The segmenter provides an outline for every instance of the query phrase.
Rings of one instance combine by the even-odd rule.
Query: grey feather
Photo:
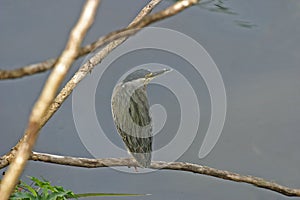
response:
[[[125,87],[122,87],[124,83],[120,83],[118,88],[117,86],[113,92],[112,105],[112,111],[115,124],[117,128],[118,132],[121,136],[123,141],[125,144],[128,151],[136,160],[141,167],[147,167],[151,164],[152,141],[152,131],[151,118],[149,112],[149,104],[146,91],[146,86],[144,86],[123,91]]]

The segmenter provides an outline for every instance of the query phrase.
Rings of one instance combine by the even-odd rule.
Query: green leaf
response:
[[[34,177],[29,177],[33,183],[34,187],[31,186],[22,181],[19,182],[21,183],[17,186],[15,191],[11,196],[10,200],[57,200],[76,199],[86,197],[107,196],[114,196],[118,197],[123,196],[143,196],[148,194],[141,194],[119,193],[91,193],[75,194],[70,190],[66,190],[61,186],[52,186],[50,182],[44,179],[42,180],[39,179]]]
[[[34,188],[33,188],[29,185],[22,181],[21,182],[17,187],[19,187],[28,191],[32,193],[31,194],[35,197],[38,197],[38,194]]]
[[[21,192],[16,192],[12,194],[10,198],[10,200],[38,200],[38,197],[33,195],[29,193]]]

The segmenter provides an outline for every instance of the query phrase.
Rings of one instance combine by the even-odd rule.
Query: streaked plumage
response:
[[[114,122],[116,126],[117,130],[126,146],[129,153],[134,157],[138,164],[142,167],[147,167],[151,164],[152,141],[152,129],[151,118],[149,112],[149,103],[147,98],[147,94],[146,87],[150,80],[156,76],[170,70],[162,70],[158,72],[151,72],[147,70],[141,69],[130,74],[122,81],[115,86],[112,96],[112,111]]]

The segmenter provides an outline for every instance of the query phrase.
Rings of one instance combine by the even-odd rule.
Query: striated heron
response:
[[[122,81],[117,84],[114,89],[112,94],[111,105],[114,122],[118,132],[122,138],[128,151],[135,159],[140,167],[147,167],[151,164],[152,141],[152,121],[149,112],[149,103],[147,97],[147,93],[146,88],[149,82],[154,78],[171,70],[165,69],[158,71],[152,72],[148,70],[144,69],[140,69],[131,73]]]

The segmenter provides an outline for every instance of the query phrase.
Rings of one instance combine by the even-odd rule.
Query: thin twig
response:
[[[4,70],[0,69],[0,80],[11,79],[21,78],[25,76],[41,73],[48,70],[53,68],[57,58],[53,58],[42,62],[24,66],[20,68],[9,70]]]
[[[85,37],[87,31],[92,24],[100,1],[98,0],[88,0],[84,6],[83,10],[79,19],[77,23],[71,32],[69,39],[65,48],[58,60],[43,89],[39,98],[35,104],[32,110],[29,120],[27,128],[24,135],[23,140],[19,148],[15,158],[11,164],[5,176],[1,182],[0,193],[0,200],[8,199],[15,186],[17,182],[19,177],[23,171],[39,133],[40,128],[40,122],[42,118],[45,114],[53,100],[61,83],[75,59],[78,54],[80,46],[84,37]]]
[[[183,162],[172,162],[156,161],[152,161],[150,168],[153,169],[163,169],[183,171],[191,172],[205,175],[232,181],[237,182],[242,182],[254,185],[254,186],[266,189],[277,192],[283,195],[290,196],[300,196],[300,189],[295,189],[284,186],[255,176],[243,175],[235,173],[229,171],[221,170],[201,165]],[[35,161],[39,161],[56,164],[88,168],[114,167],[119,166],[129,166],[138,167],[138,166],[134,159],[128,158],[115,158],[99,159],[83,158],[64,156],[55,155],[43,153],[33,152],[30,159]]]

